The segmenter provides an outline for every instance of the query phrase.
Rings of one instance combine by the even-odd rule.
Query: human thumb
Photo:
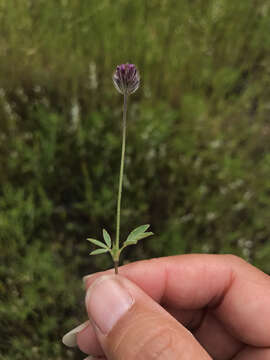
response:
[[[199,344],[188,330],[177,321],[158,304],[133,283],[120,275],[105,275],[98,278],[90,287],[87,292],[86,299],[86,307],[99,341],[108,360],[136,360],[134,359],[147,360],[155,359],[164,360],[210,360],[211,358]]]

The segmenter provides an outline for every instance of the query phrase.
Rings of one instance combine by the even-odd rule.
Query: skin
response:
[[[154,259],[133,263],[120,267],[118,279],[135,298],[134,306],[119,321],[106,337],[100,335],[91,323],[77,335],[77,344],[83,352],[97,356],[103,356],[102,360],[127,359],[132,360],[136,358],[145,359],[193,360],[197,359],[234,360],[265,360],[270,359],[270,277],[238,257],[231,255],[212,255],[192,254]],[[86,290],[90,288],[97,278],[105,274],[113,274],[113,269],[105,272],[97,273],[85,279]],[[156,351],[156,356],[148,355],[154,353],[160,343],[162,348]]]

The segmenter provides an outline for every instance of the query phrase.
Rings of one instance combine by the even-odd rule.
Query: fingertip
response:
[[[79,333],[77,335],[77,345],[80,350],[86,354],[90,354],[95,356],[99,356],[103,355],[103,351],[100,345],[95,332],[91,323],[89,321],[89,326]]]
[[[85,275],[82,279],[83,283],[86,284],[87,280],[93,276],[97,274],[87,274],[89,275]]]

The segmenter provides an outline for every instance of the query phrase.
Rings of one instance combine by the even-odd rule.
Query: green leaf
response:
[[[87,240],[94,244],[103,248],[107,249],[107,246],[103,243],[102,242],[95,239],[89,238]]]
[[[104,229],[103,230],[103,237],[108,247],[111,248],[111,238],[108,232]]]
[[[136,237],[136,239],[137,241],[153,235],[155,234],[152,232],[144,232],[146,233],[138,234]]]
[[[142,225],[134,229],[128,236],[128,237],[126,241],[132,241],[136,239],[138,235],[143,233],[151,226],[148,224],[144,225]]]
[[[140,233],[134,236],[136,237],[131,240],[128,240],[128,239],[124,242],[124,246],[127,246],[137,244],[138,241],[145,238],[150,236],[154,234],[153,232],[147,232],[143,233]]]
[[[133,240],[129,241],[126,241],[123,243],[124,247],[131,245],[133,245],[137,244],[138,240]]]
[[[89,254],[91,255],[95,255],[105,253],[109,251],[109,249],[98,249],[93,251]]]

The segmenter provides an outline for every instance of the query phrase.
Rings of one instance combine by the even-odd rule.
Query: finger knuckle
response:
[[[137,348],[136,356],[133,358],[140,359],[159,360],[168,359],[168,358],[172,359],[171,355],[177,341],[177,336],[174,330],[165,328],[158,331],[156,331],[149,336],[147,338],[141,345],[141,346]]]

